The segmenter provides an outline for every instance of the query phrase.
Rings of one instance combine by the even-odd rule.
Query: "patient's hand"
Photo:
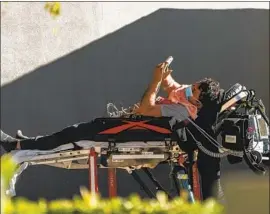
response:
[[[164,79],[169,75],[171,74],[172,70],[171,71],[168,67],[168,64],[164,62],[165,63],[161,63],[157,65],[154,71],[153,81],[154,83],[158,83],[162,81]]]

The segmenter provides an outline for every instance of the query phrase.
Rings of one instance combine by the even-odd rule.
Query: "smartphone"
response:
[[[169,65],[170,65],[173,60],[173,57],[171,56],[169,56],[166,60],[165,62]]]

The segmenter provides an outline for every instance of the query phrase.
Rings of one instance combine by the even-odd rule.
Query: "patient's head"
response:
[[[207,105],[218,97],[220,90],[220,84],[218,81],[214,80],[211,78],[205,78],[201,80],[200,80],[193,84],[192,85],[193,98],[198,100],[200,101],[202,105]]]

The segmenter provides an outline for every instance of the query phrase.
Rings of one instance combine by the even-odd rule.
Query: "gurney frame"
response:
[[[168,196],[169,200],[173,198],[168,191],[163,188],[162,186],[153,175],[147,166],[133,167],[121,167],[117,168],[105,167],[98,163],[98,157],[102,149],[98,147],[92,147],[88,149],[84,149],[76,151],[72,150],[62,151],[57,153],[42,155],[35,157],[28,161],[22,162],[17,172],[11,181],[10,185],[11,189],[8,191],[11,196],[15,196],[15,185],[18,177],[28,166],[37,165],[46,165],[59,168],[72,169],[88,169],[88,174],[89,180],[88,180],[90,192],[96,194],[100,194],[98,184],[98,168],[103,168],[108,170],[108,189],[109,197],[112,198],[117,196],[117,169],[123,169],[127,171],[135,180],[150,198],[155,198],[156,194],[152,191],[149,188],[143,181],[135,170],[143,170],[154,185],[156,190],[165,192]],[[191,201],[200,200],[202,199],[201,193],[200,182],[197,165],[196,161],[189,165],[189,169],[187,169],[188,176],[191,182],[189,182],[192,190],[187,189],[191,195]],[[188,167],[187,163],[186,154],[180,154],[177,160],[177,166],[183,168]],[[181,187],[179,187],[179,181],[177,181],[177,176],[180,177],[174,173],[172,178],[174,182],[177,193],[180,194],[181,192],[180,188],[183,188],[183,184],[180,184]],[[166,162],[159,164],[165,164]]]

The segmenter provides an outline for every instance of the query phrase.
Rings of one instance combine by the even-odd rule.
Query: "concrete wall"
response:
[[[13,2],[5,3],[1,2],[1,68],[2,72],[1,81],[1,85],[7,84],[23,75],[33,71],[35,69],[86,45],[127,25],[162,8],[183,9],[187,8],[192,9],[206,9],[257,8],[264,9],[269,8],[268,2],[215,2],[211,3],[199,2],[194,3],[182,2],[61,2],[61,16],[56,19],[52,19],[44,9],[45,2]]]
[[[141,3],[128,3],[110,4],[94,2],[90,3],[63,3],[63,15],[59,20],[51,20],[42,10],[43,3],[8,3],[1,8],[1,65],[2,69],[1,84],[1,129],[12,134],[21,129],[28,135],[45,134],[59,130],[65,126],[104,115],[107,101],[112,101],[128,105],[139,100],[150,79],[154,66],[171,54],[175,59],[172,65],[174,75],[180,82],[189,83],[206,76],[211,76],[219,80],[224,88],[238,82],[256,90],[258,94],[264,101],[269,112],[269,11],[252,9],[238,10],[191,10],[169,9],[160,9],[152,3],[146,7]],[[33,199],[44,197],[49,199],[72,196],[79,193],[78,186],[87,185],[87,172],[83,170],[71,171],[45,167],[32,167],[25,172],[18,184],[18,194]],[[123,172],[119,172],[119,194],[125,196],[133,192],[141,192],[137,184]],[[170,184],[164,175],[168,173],[168,168],[160,166],[155,172],[167,188]],[[106,171],[100,171],[101,192],[106,196]],[[223,170],[246,169],[243,165],[232,166],[225,165]],[[123,186],[121,181],[126,181]]]

